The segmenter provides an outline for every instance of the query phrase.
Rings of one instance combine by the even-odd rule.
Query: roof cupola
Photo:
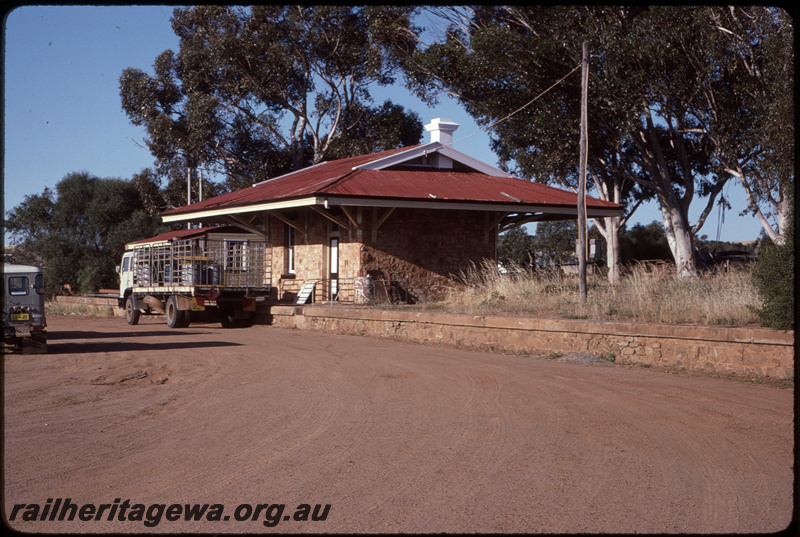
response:
[[[453,142],[453,133],[458,129],[459,125],[450,119],[442,118],[435,118],[427,125],[425,125],[425,129],[431,133],[431,142],[440,142],[442,145],[451,146]]]

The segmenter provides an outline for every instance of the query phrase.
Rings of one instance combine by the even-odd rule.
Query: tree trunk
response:
[[[625,217],[607,217],[600,219],[593,219],[595,225],[600,232],[606,244],[606,259],[608,271],[608,281],[613,285],[619,283],[621,275],[620,264],[620,248],[619,233],[621,228],[642,202],[638,201]],[[597,192],[597,196],[604,201],[611,201],[615,203],[622,203],[623,180],[617,176],[610,175],[608,180],[602,182],[596,174],[592,174]]]
[[[679,210],[664,203],[659,199],[663,221],[665,234],[676,265],[677,277],[684,278],[698,275],[693,252],[692,237],[690,227],[681,214]]]
[[[774,242],[779,245],[784,245],[786,240],[786,235],[789,229],[791,214],[790,209],[791,209],[789,200],[787,199],[786,195],[783,195],[781,200],[778,204],[777,210],[778,216],[778,239]]]
[[[609,282],[613,285],[619,283],[621,275],[620,266],[620,252],[619,233],[622,219],[619,217],[605,217],[601,219],[593,219],[596,227],[604,239],[606,246],[606,261],[608,272],[607,277]]]
[[[692,245],[692,227],[688,220],[688,209],[694,196],[694,179],[691,168],[687,159],[685,149],[678,136],[670,137],[678,140],[678,147],[684,149],[678,152],[678,163],[682,171],[681,178],[684,191],[680,199],[673,186],[673,176],[655,126],[649,105],[646,101],[643,105],[645,122],[639,138],[633,138],[641,156],[643,166],[650,176],[649,185],[644,182],[643,187],[653,189],[657,194],[657,198],[662,216],[664,231],[676,265],[677,275],[681,278],[696,276],[697,272]],[[667,128],[676,133],[680,130],[668,123]]]

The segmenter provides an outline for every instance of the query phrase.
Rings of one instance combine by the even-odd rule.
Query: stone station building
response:
[[[437,299],[457,275],[473,264],[496,259],[497,234],[529,222],[577,218],[577,194],[517,178],[453,149],[453,133],[459,126],[448,119],[435,119],[425,127],[432,135],[429,143],[321,163],[236,191],[164,212],[163,222],[233,225],[265,238],[272,245],[271,270],[277,299],[292,300],[299,292],[303,303],[309,291],[308,301],[360,301],[371,297],[411,302]],[[586,197],[587,218],[620,216],[621,205]]]

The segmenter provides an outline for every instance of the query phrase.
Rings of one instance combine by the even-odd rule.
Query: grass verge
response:
[[[679,278],[674,274],[652,271],[642,265],[631,267],[618,284],[612,285],[602,276],[590,276],[587,282],[587,301],[580,304],[577,276],[565,276],[554,271],[531,272],[522,270],[501,271],[488,262],[480,267],[474,266],[461,275],[464,285],[450,289],[446,298],[441,304],[447,312],[463,313],[537,315],[575,319],[613,320],[683,324],[729,325],[734,326],[756,323],[758,319],[751,306],[760,307],[761,301],[751,283],[749,271],[715,272],[691,278]]]

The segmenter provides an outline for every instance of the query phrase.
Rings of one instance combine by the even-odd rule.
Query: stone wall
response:
[[[487,232],[486,214],[481,212],[458,210],[397,209],[386,221],[374,235],[369,232],[364,233],[364,242],[361,251],[362,272],[381,279],[385,273],[392,281],[396,281],[418,302],[442,299],[448,286],[453,284],[453,277],[467,270],[471,264],[480,265],[484,259],[495,259],[496,233]]]
[[[504,316],[482,316],[394,311],[352,307],[312,307],[272,306],[269,313],[272,325],[282,327],[354,334],[509,353],[537,355],[549,355],[556,353],[585,352],[608,356],[613,353],[616,362],[674,367],[703,371],[786,378],[794,377],[794,332],[783,332],[760,328],[669,325],[627,322],[539,319]]]
[[[272,324],[278,327],[327,331],[499,352],[545,356],[555,353],[585,352],[601,355],[613,354],[616,362],[684,368],[691,370],[784,378],[794,378],[794,333],[761,328],[694,326],[625,322],[527,318],[523,317],[427,313],[396,310],[378,310],[366,307],[265,305],[259,307],[257,322]],[[124,310],[118,309],[116,298],[59,296],[53,299],[56,303],[80,313],[97,313],[124,316]]]
[[[370,275],[374,278],[388,280],[402,287],[402,294],[416,301],[438,300],[453,282],[453,277],[468,269],[471,264],[479,265],[485,259],[495,259],[496,235],[491,228],[487,213],[461,210],[397,209],[383,219],[389,209],[348,208],[357,225],[339,228],[324,217],[308,208],[293,211],[285,216],[303,231],[295,231],[295,284],[288,278],[280,279],[286,270],[286,224],[273,217],[269,219],[269,237],[273,246],[272,261],[273,282],[278,288],[278,297],[285,298],[285,290],[294,290],[302,281],[327,279],[329,275],[330,236],[339,235],[339,278],[350,279]],[[329,212],[342,222],[350,221],[340,208],[334,207]],[[316,296],[317,300],[327,300],[321,284]]]
[[[67,311],[72,311],[78,314],[95,314],[124,317],[125,313],[124,310],[118,307],[118,299],[115,297],[98,297],[76,296],[55,296],[52,300],[57,306]]]

